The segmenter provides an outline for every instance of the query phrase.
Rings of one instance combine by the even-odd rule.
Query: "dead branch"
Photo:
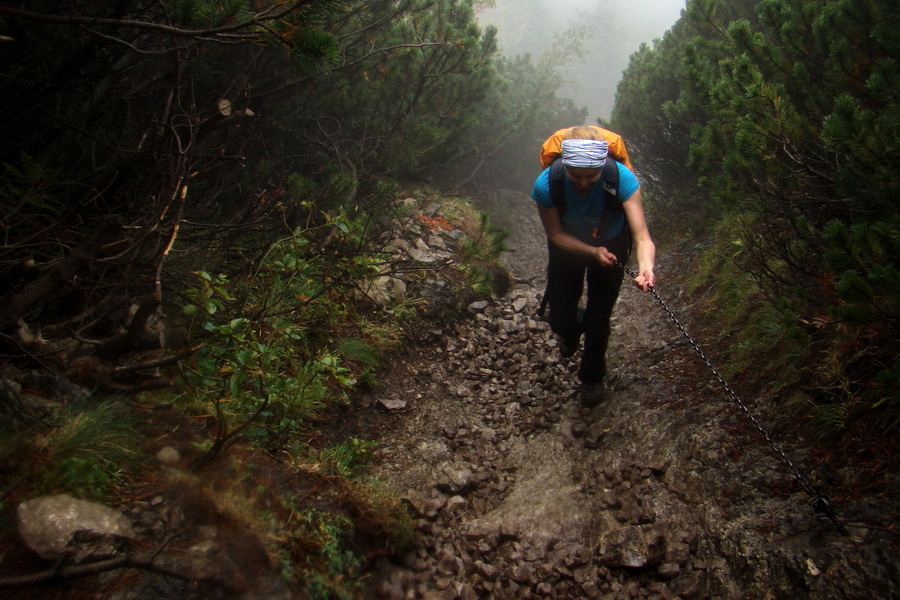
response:
[[[158,551],[147,557],[125,555],[81,565],[55,567],[39,572],[26,575],[7,577],[0,577],[0,589],[20,588],[34,585],[50,583],[85,577],[124,568],[133,568],[147,571],[189,582],[204,583],[209,583],[229,591],[237,591],[234,586],[221,578],[214,575],[199,577],[160,565],[155,561]]]
[[[156,558],[178,534],[173,534],[167,538],[147,556],[125,555],[81,565],[64,566],[65,557],[56,563],[50,568],[44,571],[27,575],[0,578],[0,589],[18,588],[27,586],[79,578],[110,571],[121,568],[136,568],[187,581],[209,583],[231,590],[232,586],[214,576],[209,576],[200,578],[156,563]]]
[[[52,425],[34,414],[26,408],[19,393],[4,373],[0,373],[0,382],[2,382],[4,394],[0,393],[0,399],[4,399],[4,403],[12,415],[22,421],[28,423],[34,421],[47,427],[52,427]]]
[[[40,305],[40,301],[70,282],[87,268],[88,264],[96,255],[97,242],[106,238],[108,232],[116,226],[109,224],[95,237],[87,238],[44,275],[32,281],[19,290],[6,297],[4,314],[0,316],[0,331],[5,331],[11,328],[35,306]]]
[[[128,352],[138,350],[151,350],[161,348],[162,344],[159,334],[148,330],[147,323],[151,316],[158,311],[161,301],[159,294],[155,292],[146,297],[139,307],[125,333],[105,341],[98,346],[96,354],[100,359],[114,359]]]
[[[197,351],[201,346],[196,347],[183,350],[175,354],[155,360],[131,365],[127,365],[113,368],[109,370],[110,376],[114,377],[126,374],[135,371],[157,368],[174,364]]]
[[[0,7],[0,14],[9,17],[18,17],[35,21],[67,25],[127,27],[158,32],[177,37],[199,38],[215,40],[235,34],[251,39],[257,35],[252,32],[253,28],[267,22],[277,21],[300,9],[304,2],[295,2],[282,6],[279,11],[272,7],[254,15],[246,20],[220,27],[201,29],[188,29],[150,21],[80,16],[76,15],[58,15],[38,13],[11,7]]]

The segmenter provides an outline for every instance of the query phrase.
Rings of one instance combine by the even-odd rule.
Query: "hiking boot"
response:
[[[561,338],[558,345],[560,353],[562,357],[567,358],[572,357],[576,352],[578,348],[578,340],[572,341],[567,340]]]
[[[582,383],[580,391],[580,401],[582,405],[587,408],[591,408],[600,404],[605,398],[605,392],[603,382],[590,382],[588,383]]]

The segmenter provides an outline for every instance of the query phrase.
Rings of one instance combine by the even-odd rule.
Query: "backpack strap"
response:
[[[562,161],[561,157],[557,157],[551,164],[548,177],[549,181],[549,191],[553,206],[557,208],[561,219],[565,212],[567,204],[565,196],[565,167]]]
[[[605,210],[610,210],[610,207],[618,206],[618,193],[620,182],[619,170],[617,162],[613,159],[607,159],[604,164],[601,174],[601,180],[605,194],[604,202]]]
[[[557,157],[551,164],[548,176],[550,196],[554,206],[558,209],[561,218],[565,213],[567,205],[565,195],[565,167],[562,162],[561,157]],[[604,213],[618,204],[619,173],[616,161],[610,158],[606,160],[601,171],[601,181],[604,191]]]

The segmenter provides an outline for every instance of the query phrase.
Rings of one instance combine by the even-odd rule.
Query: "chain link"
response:
[[[746,405],[737,395],[712,364],[695,340],[691,337],[672,311],[665,303],[652,286],[648,289],[678,330],[705,364],[731,399],[747,417],[788,469],[794,476],[802,488],[810,497],[809,503],[816,512],[823,513],[829,517],[842,533],[846,533],[846,529],[834,511],[830,498],[817,489],[792,461],[764,428]],[[631,278],[637,277],[637,273],[629,269],[617,261],[613,264],[621,268]]]

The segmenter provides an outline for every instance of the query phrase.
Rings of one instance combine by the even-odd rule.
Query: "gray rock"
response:
[[[433,254],[429,252],[416,247],[409,248],[407,251],[411,258],[422,263],[434,263],[436,260]]]
[[[363,289],[361,295],[369,299],[376,304],[383,307],[388,307],[393,301],[405,299],[407,288],[406,283],[402,280],[398,278],[384,275],[370,279]]]
[[[476,483],[471,470],[460,468],[451,468],[445,470],[442,477],[437,484],[437,488],[446,493],[457,495],[463,494],[471,489]]]
[[[435,217],[439,215],[442,209],[442,204],[438,203],[431,203],[425,208],[421,212],[423,216],[430,217]]]
[[[700,573],[696,571],[691,571],[693,572],[685,573],[672,581],[671,586],[673,593],[680,597],[690,600],[704,598],[708,596],[704,588],[703,581]]]
[[[667,562],[662,564],[657,568],[657,572],[659,576],[666,579],[670,579],[677,576],[681,573],[681,567],[677,564]]]
[[[383,410],[392,411],[396,411],[404,409],[407,407],[407,402],[404,400],[396,398],[379,398],[376,403],[377,406]]]
[[[425,505],[425,515],[427,518],[434,519],[438,514],[442,510],[446,503],[446,499],[439,497],[428,500]]]
[[[488,301],[478,301],[470,303],[467,308],[471,312],[480,312],[484,310],[488,307],[489,303]]]
[[[480,576],[489,581],[493,581],[497,579],[499,572],[497,568],[482,561],[475,561],[474,565],[476,573]]]
[[[423,493],[416,490],[408,490],[405,494],[400,497],[400,501],[406,505],[411,509],[414,516],[419,517],[426,515],[429,509],[428,504],[428,500]]]
[[[511,574],[511,578],[518,583],[524,585],[532,585],[535,581],[535,576],[534,571],[530,565],[526,564],[520,564],[513,567]]]
[[[433,233],[428,236],[427,244],[429,247],[438,249],[445,252],[449,250],[449,248],[444,240],[440,234],[436,233]]]
[[[386,245],[385,250],[391,253],[397,254],[402,253],[409,250],[412,246],[408,241],[402,238],[394,238]]]
[[[120,512],[97,503],[76,499],[66,495],[39,497],[20,504],[17,509],[17,529],[23,541],[44,560],[56,560],[70,553],[72,562],[83,562],[90,559],[97,559],[114,555],[122,546],[125,541],[135,536],[131,524]]]
[[[663,550],[663,537],[659,532],[649,526],[628,526],[611,530],[602,536],[597,550],[602,564],[611,567],[619,567],[640,568],[654,564],[658,562]]]
[[[690,550],[689,546],[683,543],[678,543],[676,542],[669,545],[666,551],[664,560],[668,563],[672,563],[678,565],[684,565],[688,560],[690,556]]]
[[[463,510],[466,506],[466,499],[461,496],[457,495],[447,500],[446,504],[444,506],[444,511],[450,514],[454,514],[459,512]]]

